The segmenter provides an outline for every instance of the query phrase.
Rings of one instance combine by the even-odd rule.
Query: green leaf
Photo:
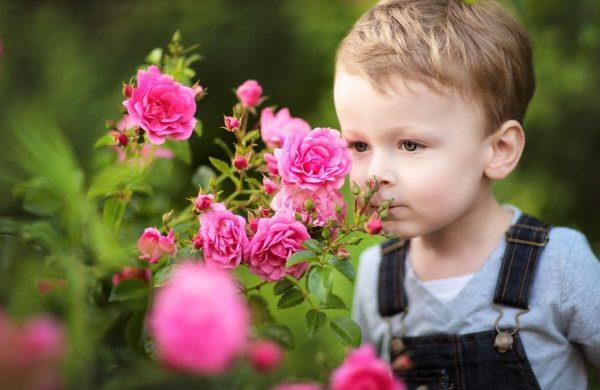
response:
[[[203,124],[201,120],[199,119],[197,119],[197,123],[194,129],[194,131],[199,138],[201,138],[203,133]]]
[[[249,177],[245,179],[246,182],[251,185],[255,187],[256,188],[261,188],[263,184],[256,179],[252,177]]]
[[[126,201],[117,197],[110,197],[104,202],[103,211],[103,219],[105,226],[115,233],[119,230],[122,219],[127,205]]]
[[[209,160],[214,167],[220,172],[226,175],[230,176],[231,174],[231,169],[230,165],[223,161],[213,157],[209,157]]]
[[[304,251],[299,251],[294,253],[288,257],[286,264],[286,268],[296,264],[304,262],[309,262],[315,259],[317,259],[316,255],[312,252],[307,250],[302,250]]]
[[[39,187],[37,188],[33,188],[26,192],[23,201],[23,209],[31,213],[41,216],[50,216],[57,212],[63,204],[61,199],[52,191],[46,188]]]
[[[324,304],[320,305],[324,309],[348,309],[348,308],[344,301],[338,296],[334,294],[329,294]]]
[[[116,144],[115,140],[112,134],[108,133],[105,133],[97,139],[93,146],[94,149],[101,147],[111,146]]]
[[[361,332],[360,327],[349,317],[344,316],[340,317],[334,317],[330,319],[330,326],[334,332],[339,341],[343,344],[347,346],[356,347],[360,344],[361,340]]]
[[[253,323],[258,324],[262,324],[271,321],[273,319],[268,307],[268,304],[263,297],[257,294],[253,294],[248,297],[248,302],[251,312],[251,316]]]
[[[204,165],[200,165],[192,177],[192,182],[194,186],[199,187],[206,189],[209,187],[211,177],[216,177],[215,172],[209,167]]]
[[[135,311],[131,316],[127,324],[126,329],[126,336],[128,343],[130,347],[137,351],[141,352],[143,347],[143,334],[145,319],[145,311]]]
[[[147,283],[139,279],[128,279],[121,282],[116,286],[113,289],[109,298],[109,302],[124,301],[146,297],[148,293],[148,287]]]
[[[161,268],[156,272],[154,273],[153,278],[153,286],[156,287],[160,287],[166,285],[169,281],[170,276],[175,266],[173,265],[168,265]]]
[[[351,282],[354,282],[355,278],[355,271],[353,266],[350,260],[343,260],[336,257],[332,257],[329,261],[329,265],[330,264]]]
[[[294,346],[294,341],[292,333],[288,327],[273,322],[269,322],[262,326],[259,331],[262,335],[267,337],[278,342],[287,349],[292,349]]]
[[[275,296],[280,295],[284,293],[294,286],[294,283],[288,279],[281,279],[280,281],[276,282],[273,286],[273,292]]]
[[[312,338],[316,335],[325,324],[327,320],[326,314],[320,311],[314,309],[310,309],[305,316],[305,321],[307,332],[309,337]]]
[[[160,66],[160,64],[162,57],[163,53],[163,49],[161,48],[155,48],[147,55],[145,59],[147,63]]]
[[[169,148],[174,152],[175,156],[183,161],[187,165],[191,165],[191,151],[190,146],[188,141],[180,141],[168,140],[167,143]]]
[[[277,304],[277,308],[280,309],[293,307],[302,303],[305,298],[303,292],[297,288],[293,287],[284,293],[279,300]]]
[[[327,297],[330,293],[331,289],[331,268],[323,268],[319,266],[313,266],[309,272],[307,280],[307,287],[309,292],[313,294],[322,302],[326,302]]]
[[[313,239],[310,239],[302,243],[302,246],[307,249],[317,254],[321,254],[324,246],[323,243],[322,243],[317,240]]]

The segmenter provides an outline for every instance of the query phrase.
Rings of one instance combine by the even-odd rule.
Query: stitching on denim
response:
[[[523,273],[522,277],[522,281],[517,301],[517,305],[521,307],[522,305],[521,299],[523,292],[525,288],[530,289],[531,287],[531,283],[529,283],[528,273],[531,260],[532,256],[536,252],[533,246],[531,246],[527,249],[529,249],[529,253],[525,270]],[[538,232],[534,233],[534,242],[537,233]],[[535,258],[538,256],[534,256],[534,263],[537,259]],[[527,302],[525,302],[525,307],[527,306]],[[525,283],[527,280],[527,287]]]
[[[515,253],[517,248],[517,244],[511,244],[512,246],[512,251],[510,257],[510,261],[508,267],[508,268],[505,273],[503,272],[501,276],[504,280],[504,286],[500,299],[502,301],[504,301],[504,298],[508,284],[508,281],[512,266],[515,257]]]

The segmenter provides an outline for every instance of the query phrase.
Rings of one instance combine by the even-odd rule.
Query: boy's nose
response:
[[[383,155],[379,156],[374,156],[369,167],[368,174],[368,179],[375,177],[378,181],[381,186],[388,186],[393,185],[395,181],[394,177],[394,169],[393,162],[388,158]]]

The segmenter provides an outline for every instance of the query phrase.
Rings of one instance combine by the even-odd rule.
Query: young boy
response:
[[[424,385],[431,389],[583,389],[587,387],[586,362],[596,369],[600,366],[600,265],[583,233],[564,227],[552,227],[510,205],[498,203],[491,191],[492,182],[506,178],[519,162],[525,143],[523,119],[535,87],[530,43],[526,31],[510,13],[494,1],[426,0],[387,0],[377,4],[360,18],[338,48],[334,94],[335,105],[343,135],[353,151],[352,180],[362,185],[375,175],[381,185],[366,212],[374,211],[383,200],[394,198],[383,230],[405,239],[391,241],[367,250],[361,255],[352,314],[362,329],[364,342],[376,344],[411,389]]]

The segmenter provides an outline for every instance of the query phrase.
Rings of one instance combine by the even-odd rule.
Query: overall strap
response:
[[[409,241],[405,240],[395,239],[383,243],[381,249],[382,257],[379,268],[378,297],[379,312],[382,317],[387,317],[404,312],[408,304],[406,293],[404,289],[405,265],[406,252],[409,246]]]
[[[549,231],[551,226],[533,217],[523,213],[515,224],[506,231],[506,249],[504,253],[500,272],[494,296],[494,303],[522,309],[528,309],[530,296],[534,280],[535,273],[540,256],[549,238]]]

